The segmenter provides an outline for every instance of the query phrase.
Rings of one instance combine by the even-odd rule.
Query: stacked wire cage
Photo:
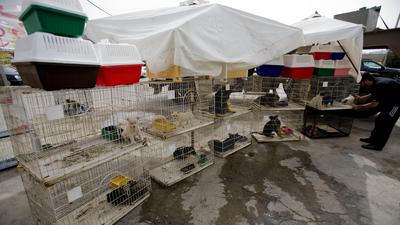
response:
[[[143,132],[140,118],[144,118],[145,103],[140,97],[142,86],[138,85],[105,88],[50,91],[45,91],[34,89],[13,91],[12,95],[13,103],[10,107],[10,118],[14,128],[11,133],[11,139],[17,159],[24,168],[24,184],[34,217],[38,224],[112,224],[149,196],[150,187],[150,178],[147,169],[142,161],[141,150],[151,141]],[[105,211],[93,221],[95,213],[80,215],[90,211],[94,207],[99,207]]]
[[[296,79],[281,77],[264,77],[256,75],[252,75],[244,84],[244,93],[248,96],[247,98],[253,102],[253,106],[261,110],[303,110],[307,99],[308,93],[310,86],[310,79]]]
[[[214,161],[213,156],[208,148],[206,137],[212,133],[210,127],[214,123],[213,119],[205,116],[200,112],[201,98],[199,98],[199,87],[197,81],[184,81],[179,83],[171,82],[153,82],[141,84],[150,90],[142,93],[146,103],[146,112],[145,131],[149,134],[153,135],[156,144],[149,145],[145,151],[148,164],[151,169],[150,174],[153,179],[165,186],[170,186],[212,165]]]
[[[239,115],[248,113],[250,111],[251,103],[246,97],[243,93],[244,80],[240,79],[229,79],[225,81],[218,79],[211,79],[207,80],[197,81],[199,87],[200,109],[202,114],[211,118],[218,119],[222,119],[227,118],[234,117]]]
[[[266,77],[254,75],[249,77],[244,86],[244,92],[247,97],[251,99],[253,110],[252,131],[252,135],[256,141],[261,143],[266,142],[295,141],[302,140],[303,136],[299,132],[302,122],[302,117],[305,106],[310,85],[310,79],[295,79],[283,77]]]
[[[353,123],[352,107],[350,105],[347,97],[350,95],[357,95],[359,90],[359,86],[353,77],[349,76],[344,76],[342,77],[316,77],[311,80],[311,87],[306,109],[304,113],[304,121],[302,130],[305,135],[311,138],[323,138],[349,136]]]
[[[302,134],[300,132],[302,127],[303,121],[303,114],[304,110],[254,110],[253,115],[252,126],[252,135],[256,141],[260,143],[271,142],[299,141],[304,139]]]
[[[252,144],[251,134],[252,130],[253,112],[249,111],[248,112],[229,117],[223,119],[217,120],[213,126],[213,138],[208,141],[208,145],[212,152],[218,157],[224,158],[234,153],[247,147]]]
[[[11,92],[12,89],[22,89],[25,87],[2,86],[0,88],[0,170],[9,168],[15,166],[17,163],[17,161],[14,154],[10,137],[10,131],[12,127],[11,123],[9,123],[10,114],[9,107],[12,103]]]

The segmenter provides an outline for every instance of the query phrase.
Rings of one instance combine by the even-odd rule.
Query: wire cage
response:
[[[97,165],[108,160],[112,157],[123,154],[127,151],[140,148],[147,144],[148,139],[142,132],[141,118],[145,118],[145,103],[141,97],[143,85],[132,85],[109,88],[51,91],[42,91],[34,89],[12,92],[13,103],[10,107],[10,113],[13,126],[11,138],[16,156],[20,163],[33,175],[39,179],[49,183],[67,174]]]
[[[341,108],[337,109],[330,108],[330,110],[320,110],[313,107],[307,106],[304,112],[304,121],[302,129],[303,134],[310,138],[323,138],[338,137],[342,137],[350,135],[353,124],[354,119],[352,115],[352,109],[345,109]]]
[[[257,110],[254,114],[252,122],[252,135],[255,140],[260,143],[269,142],[299,141],[304,139],[303,135],[300,133],[303,123],[303,111],[295,110],[277,110],[273,111]]]
[[[257,75],[253,75],[245,82],[244,87],[244,93],[250,97],[255,107],[261,110],[304,110],[305,103],[307,99],[307,94],[309,90],[310,84],[310,80],[306,79],[294,79],[282,77],[262,77]]]
[[[215,138],[212,125],[200,128],[166,139],[159,139],[157,144],[150,145],[143,150],[147,162],[150,168],[150,174],[153,179],[164,186],[170,186],[195,174],[210,166],[214,163],[214,155],[210,149],[209,145],[209,141]]]
[[[241,78],[234,79],[230,79],[226,82],[218,79],[214,79],[199,81],[197,82],[199,87],[200,109],[203,115],[213,118],[224,118],[235,117],[235,116],[248,113],[250,110],[251,102],[246,99],[242,89],[243,88],[244,80]]]
[[[307,105],[315,108],[321,110],[328,110],[349,109],[352,107],[341,102],[341,101],[350,95],[357,95],[359,90],[359,85],[353,77],[349,76],[343,76],[341,77],[313,77],[311,80],[311,87],[309,92]]]
[[[212,140],[209,140],[208,143],[209,148],[214,152],[215,156],[219,157],[224,158],[250,145],[252,140],[251,138],[253,114],[252,112],[248,112],[234,117],[225,118],[225,119],[217,121],[213,126],[213,136]]]
[[[38,180],[28,172],[22,172],[22,179],[26,192],[34,220],[36,224],[45,225],[69,225],[73,224],[92,225],[109,225],[113,224],[150,196],[151,186],[151,182],[148,170],[144,167],[144,163],[139,150],[135,151],[131,151],[89,169],[77,172],[52,185],[47,185]]]
[[[0,170],[1,170],[15,166],[17,163],[17,162],[14,155],[12,146],[11,141],[9,137],[2,137],[4,138],[0,138]]]
[[[165,139],[209,125],[213,123],[212,119],[203,116],[200,112],[199,107],[201,99],[198,96],[198,88],[195,81],[184,81],[179,83],[169,82],[150,82],[141,85],[147,87],[148,91],[141,93],[146,105],[145,131],[150,134]]]

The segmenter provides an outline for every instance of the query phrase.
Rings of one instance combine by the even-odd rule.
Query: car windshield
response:
[[[17,75],[18,73],[14,68],[10,67],[3,67],[3,72],[4,70],[5,74],[9,75],[13,74],[11,75]]]
[[[381,69],[382,67],[381,65],[375,62],[371,61],[367,61],[363,62],[364,66],[368,68],[375,69]]]

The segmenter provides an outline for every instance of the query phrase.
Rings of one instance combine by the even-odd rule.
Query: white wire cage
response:
[[[308,97],[307,105],[320,110],[328,110],[349,109],[352,107],[341,102],[350,95],[358,95],[359,89],[359,85],[353,77],[349,76],[342,76],[340,77],[313,77],[311,80],[311,84],[310,91]]]
[[[201,98],[198,97],[199,89],[195,81],[186,81],[178,83],[170,82],[151,82],[143,85],[149,87],[150,91],[141,94],[146,103],[146,115],[145,122],[146,132],[160,138],[168,138],[196,129],[212,124],[213,120],[202,115],[199,109]]]
[[[264,110],[304,110],[305,104],[307,99],[308,93],[310,86],[310,79],[296,79],[281,77],[264,77],[256,75],[252,75],[244,84],[244,91],[248,99],[252,101],[257,109]]]
[[[149,197],[151,190],[151,182],[148,170],[144,167],[144,163],[139,150],[137,151],[132,151],[112,159],[95,167],[72,174],[56,183],[49,185],[38,180],[28,172],[23,172],[22,179],[27,195],[34,221],[38,224],[45,225],[68,225],[72,224],[109,225],[113,224],[122,217]]]
[[[137,85],[121,86],[110,88],[101,88],[81,90],[42,91],[34,89],[12,92],[13,102],[10,108],[11,121],[14,128],[11,133],[11,138],[15,154],[20,163],[33,175],[39,179],[48,182],[82,169],[91,167],[106,161],[113,156],[123,154],[131,149],[137,149],[146,145],[148,140],[142,132],[141,118],[145,118],[145,104],[141,96],[144,86]]]
[[[243,79],[230,79],[226,82],[222,80],[216,79],[210,79],[208,80],[198,81],[199,91],[200,105],[200,109],[203,115],[213,118],[226,118],[243,114],[250,112],[251,101],[249,101],[243,93]]]
[[[151,169],[150,174],[153,179],[164,186],[171,186],[197,173],[210,166],[214,163],[214,155],[209,146],[209,141],[215,137],[212,125],[200,128],[166,139],[159,139],[157,144],[150,145],[143,150],[146,161]]]
[[[253,113],[249,112],[233,117],[226,118],[217,121],[213,126],[213,138],[208,141],[208,146],[214,153],[218,157],[224,158],[238,151],[243,149],[251,144],[252,139],[251,138],[252,127]]]
[[[294,111],[286,110],[264,111],[259,110],[254,112],[252,123],[252,135],[256,141],[261,143],[266,142],[275,142],[296,141],[304,140],[304,136],[300,133],[303,123],[303,118],[304,110],[292,110]]]

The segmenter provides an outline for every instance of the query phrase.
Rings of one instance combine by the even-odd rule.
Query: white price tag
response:
[[[230,84],[226,84],[225,88],[227,91],[230,90]]]
[[[327,81],[323,82],[323,86],[322,84],[323,87],[328,87],[328,82]]]
[[[64,113],[63,106],[61,105],[54,105],[56,106],[51,106],[47,108],[46,113],[48,121],[49,120],[53,120],[60,119],[64,118]]]
[[[76,200],[82,197],[83,195],[82,196],[82,191],[81,186],[78,186],[74,188],[67,191],[67,196],[69,203],[71,203]]]
[[[170,101],[170,99],[175,99],[175,92],[173,89],[172,91],[168,91],[167,97]]]

